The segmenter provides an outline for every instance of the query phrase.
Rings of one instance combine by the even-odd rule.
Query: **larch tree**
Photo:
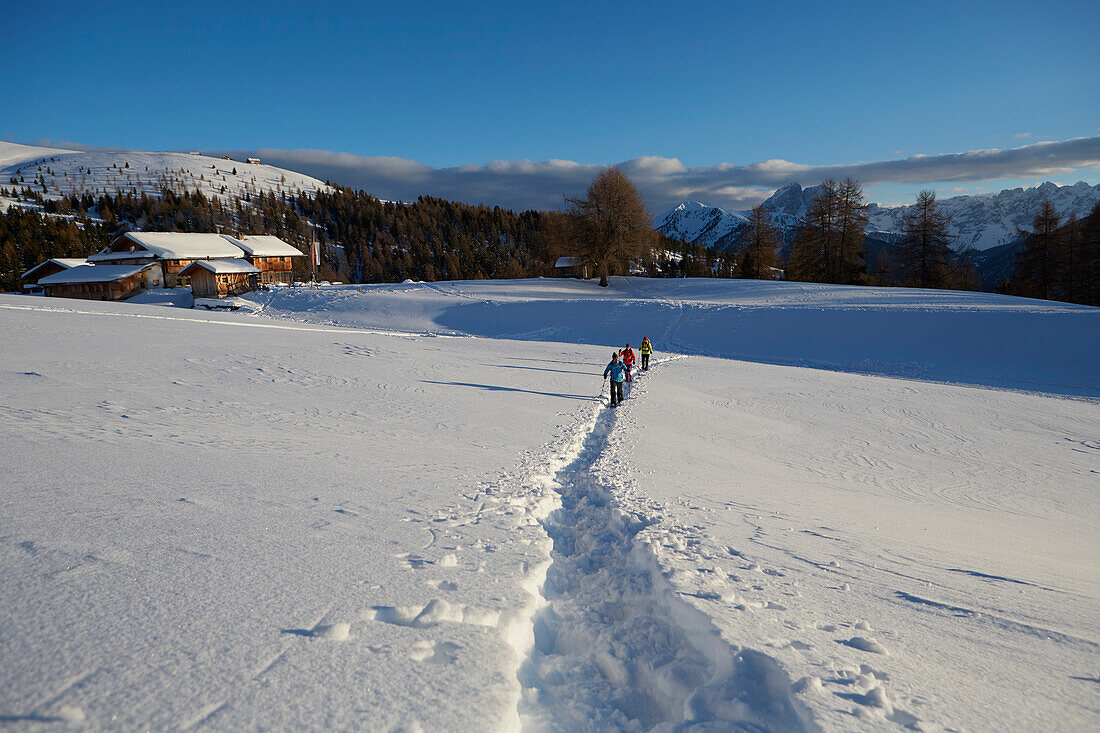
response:
[[[867,210],[869,206],[865,203],[862,186],[855,179],[847,178],[837,188],[838,202],[838,220],[839,240],[830,282],[857,284],[865,282],[866,276],[865,253],[863,247],[868,221]]]
[[[815,194],[810,207],[800,225],[791,251],[787,269],[788,279],[801,281],[818,282],[827,282],[828,263],[833,250],[837,245],[837,235],[835,226],[836,214],[836,182],[830,179],[823,182]]]
[[[595,271],[600,277],[600,287],[608,286],[608,277],[615,269],[628,267],[630,260],[651,256],[658,237],[652,225],[652,217],[643,199],[630,179],[618,167],[609,167],[602,170],[591,182],[584,198],[566,198],[567,212],[573,226],[570,249],[575,256],[592,265]]]
[[[789,265],[789,279],[816,282],[859,284],[866,279],[863,244],[868,219],[861,184],[850,178],[840,183],[830,179],[822,183],[801,226],[792,249]]]
[[[777,266],[777,250],[780,246],[781,238],[778,230],[773,223],[769,214],[762,206],[758,205],[750,211],[748,227],[741,243],[738,273],[740,277],[752,279],[774,279],[774,271]]]
[[[1062,249],[1062,233],[1059,229],[1061,218],[1051,201],[1045,199],[1033,223],[1033,231],[1028,235],[1023,249],[1018,256],[1016,266],[1012,276],[1010,291],[1016,294],[1048,299],[1055,297],[1060,269]]]
[[[1092,305],[1100,305],[1100,200],[1094,206],[1088,217],[1088,221],[1083,236],[1085,243],[1085,253],[1083,259],[1083,293],[1081,302]]]
[[[922,190],[918,195],[916,202],[904,219],[902,239],[899,244],[899,253],[907,281],[911,284],[924,288],[940,288],[949,287],[951,280],[951,263],[953,255],[950,248],[951,236],[949,232],[951,217],[939,209],[934,191]]]

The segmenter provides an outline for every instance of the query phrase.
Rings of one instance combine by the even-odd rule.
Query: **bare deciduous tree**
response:
[[[650,255],[658,239],[652,224],[652,216],[637,189],[626,175],[617,167],[607,167],[593,179],[584,198],[567,198],[568,214],[573,225],[571,249],[573,254],[591,265],[600,277],[600,286],[608,286],[608,277],[614,269],[627,267],[630,260]]]
[[[754,279],[775,279],[775,271],[777,260],[777,252],[781,239],[779,232],[771,220],[769,213],[759,205],[753,208],[749,216],[749,224],[741,243],[738,271],[740,277]]]
[[[790,256],[789,279],[820,282],[857,284],[864,281],[866,273],[863,248],[867,217],[862,188],[858,182],[850,178],[840,183],[830,179],[822,183],[801,226]]]

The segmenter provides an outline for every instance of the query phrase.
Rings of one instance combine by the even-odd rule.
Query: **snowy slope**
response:
[[[1089,730],[1100,720],[1094,692],[1100,649],[1100,577],[1097,572],[1100,381],[1095,372],[1100,310],[981,294],[702,280],[656,281],[613,278],[611,288],[558,280],[417,284],[271,292],[253,299],[253,312],[201,313],[174,307],[0,296],[2,331],[21,348],[0,351],[0,471],[7,479],[0,535],[0,717],[19,728],[84,720],[90,728],[465,730]],[[659,359],[614,413],[595,401],[609,348],[651,336]]]
[[[0,296],[2,332],[21,348],[0,350],[4,499],[0,536],[0,718],[20,729],[42,722],[85,719],[91,729],[511,730],[518,715],[517,650],[530,635],[533,589],[546,565],[546,539],[534,517],[551,492],[529,477],[553,469],[538,449],[564,440],[578,406],[593,406],[600,382],[586,370],[555,370],[562,360],[588,364],[601,358],[602,348],[523,345],[522,355],[508,342],[430,338],[308,327],[166,307]]]
[[[1019,231],[1030,229],[1043,201],[1049,199],[1064,218],[1075,213],[1079,218],[1088,214],[1100,199],[1100,184],[1091,186],[1083,181],[1069,187],[1047,182],[1034,188],[1005,190],[995,194],[942,198],[938,201],[943,211],[952,217],[951,231],[956,249],[968,247],[981,250],[1019,241]],[[746,212],[733,212],[695,202],[686,202],[657,217],[656,226],[664,234],[690,242],[699,241],[707,245],[719,243],[722,235],[743,230]],[[793,182],[780,188],[762,204],[770,213],[773,221],[789,237],[791,231],[807,213],[817,187],[804,188]],[[901,231],[910,206],[888,207],[870,204],[868,234],[895,234]],[[733,240],[723,240],[720,244],[736,244],[736,233]]]
[[[57,196],[76,193],[113,194],[117,191],[157,196],[165,186],[174,190],[202,191],[207,196],[233,199],[261,192],[293,194],[297,191],[309,193],[328,189],[323,182],[308,176],[272,166],[225,160],[209,156],[172,152],[127,151],[93,152],[70,151],[0,142],[0,186],[10,189],[12,177],[19,188],[27,186],[42,194],[42,182],[46,184],[45,196]]]
[[[1100,309],[985,293],[741,280],[612,278],[609,289],[573,279],[351,286],[313,291],[283,290],[249,296],[270,316],[321,324],[467,334],[502,338],[589,344],[630,339],[636,347],[645,334],[676,352],[844,371],[1100,397],[1100,386],[1094,366],[1100,335]]]

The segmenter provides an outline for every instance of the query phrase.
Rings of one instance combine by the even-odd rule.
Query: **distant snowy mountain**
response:
[[[739,236],[748,224],[747,218],[741,213],[729,211],[720,207],[692,201],[686,201],[671,209],[658,218],[658,230],[667,235],[686,241],[712,245],[734,236]]]
[[[943,210],[952,216],[952,232],[955,236],[954,246],[959,249],[967,247],[983,250],[1019,241],[1019,229],[1029,229],[1043,201],[1049,199],[1064,218],[1074,213],[1079,217],[1087,215],[1100,198],[1100,186],[1081,182],[1071,186],[1061,186],[1047,182],[1035,188],[1003,190],[999,193],[947,198],[939,201]],[[735,245],[746,225],[746,212],[731,211],[697,202],[685,202],[657,217],[657,228],[665,235],[691,242],[722,246]],[[788,240],[800,219],[804,217],[817,191],[817,187],[803,188],[795,181],[779,189],[762,204]],[[868,212],[870,221],[867,231],[870,236],[891,241],[902,228],[909,206],[887,207],[872,204]]]
[[[232,200],[265,192],[293,194],[298,191],[310,194],[331,188],[318,179],[274,166],[189,153],[136,151],[86,152],[0,142],[0,187],[21,189],[27,186],[48,198],[77,193],[103,194],[128,193],[158,196],[165,187],[178,191],[201,191],[205,196]]]
[[[956,249],[971,247],[979,251],[1019,241],[1019,230],[1029,230],[1044,200],[1050,200],[1064,219],[1073,214],[1083,218],[1100,199],[1100,184],[1092,186],[1083,181],[1070,186],[1059,186],[1048,181],[1037,187],[1008,189],[995,194],[953,197],[938,201],[943,211],[952,216],[952,232],[955,236],[954,245]],[[887,208],[871,205],[869,231],[900,232],[910,206]]]

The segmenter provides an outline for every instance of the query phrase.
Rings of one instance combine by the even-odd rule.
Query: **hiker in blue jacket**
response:
[[[620,360],[618,352],[613,352],[612,360],[608,365],[603,375],[606,380],[610,374],[610,406],[615,407],[623,401],[623,383],[625,379],[626,371],[626,367]]]

